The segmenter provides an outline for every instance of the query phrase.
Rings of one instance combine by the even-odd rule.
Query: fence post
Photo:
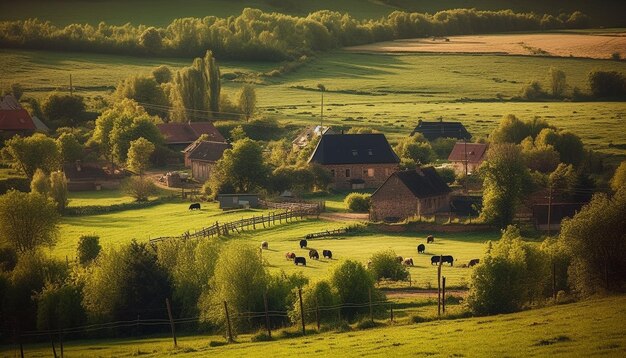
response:
[[[219,226],[219,222],[217,221],[216,220],[216,224],[215,224],[217,232],[217,236],[220,236],[221,235]]]
[[[270,338],[272,337],[271,332],[269,315],[268,311],[268,307],[267,296],[266,292],[264,292],[263,296],[265,311],[266,327],[269,339]]]
[[[263,228],[267,227],[265,225],[265,220],[263,214],[261,216],[261,222],[263,226]]]
[[[170,303],[169,298],[165,298],[166,304],[166,306],[170,323],[172,335],[173,336],[174,348],[177,348],[177,339],[175,331],[175,324],[173,320],[173,316],[171,311],[171,307]]]
[[[317,329],[319,333],[320,331],[320,317],[319,306],[317,296],[316,298],[316,313]]]
[[[305,328],[305,322],[303,306],[302,294],[302,290],[300,287],[298,291],[299,297],[300,307],[302,326],[302,331],[303,337],[306,333]]]
[[[442,259],[442,255],[440,255],[439,259],[438,272],[437,276],[438,280],[437,282],[438,288],[438,318],[441,314],[441,277]]]
[[[553,259],[552,266],[552,293],[553,299],[556,303],[557,292],[556,291],[556,264]]]
[[[253,229],[256,230],[256,220],[254,215],[252,218],[252,221]]]
[[[55,346],[52,334],[50,336],[52,348],[54,358],[57,358],[57,355]]]
[[[442,310],[445,315],[446,309],[445,293],[446,291],[446,278],[444,275],[442,278]]]
[[[232,343],[233,341],[232,331],[227,304],[227,302],[223,300],[225,312],[227,324],[228,343]]]
[[[374,322],[373,317],[372,297],[371,293],[371,289],[368,289],[369,304],[370,318],[372,322]]]
[[[64,356],[64,352],[63,337],[63,331],[61,330],[59,334],[60,346],[61,358],[65,357]]]
[[[390,322],[393,323],[394,321],[393,305],[393,302],[390,307]]]
[[[23,343],[21,337],[21,333],[18,333],[18,338],[20,350],[20,357],[23,358],[24,358],[24,354]]]

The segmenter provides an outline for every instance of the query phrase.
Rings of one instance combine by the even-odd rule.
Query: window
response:
[[[369,156],[373,156],[373,150],[372,149],[368,149],[368,154]]]
[[[351,177],[351,169],[345,169],[345,177],[347,178]]]
[[[331,169],[330,172],[332,177],[336,177],[336,174],[335,169]]]
[[[374,177],[375,175],[375,169],[373,168],[368,168],[367,171],[367,176],[370,177]]]
[[[238,198],[237,196],[233,196],[232,198],[232,202],[233,204],[237,204],[238,202]]]
[[[358,151],[355,149],[352,150],[352,155],[355,156],[359,155],[358,154]]]

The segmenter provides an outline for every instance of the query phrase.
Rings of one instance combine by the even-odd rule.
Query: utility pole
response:
[[[70,72],[69,76],[70,88],[70,95],[73,96],[73,88],[72,79],[72,75]]]
[[[547,223],[548,227],[547,228],[547,233],[549,237],[551,233],[551,214],[552,194],[552,184],[550,184],[549,189],[548,204]]]
[[[324,111],[323,113],[324,105],[324,97],[325,87],[323,84],[319,84],[316,86],[320,89],[321,93],[321,104],[320,123],[320,130],[322,130],[323,124],[323,119]]]

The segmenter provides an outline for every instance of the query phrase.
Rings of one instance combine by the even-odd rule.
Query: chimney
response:
[[[81,172],[82,171],[82,167],[81,160],[76,160],[75,165],[77,172]]]

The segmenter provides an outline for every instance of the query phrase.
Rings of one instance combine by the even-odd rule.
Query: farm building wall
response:
[[[206,162],[193,160],[191,161],[192,177],[200,182],[205,182],[210,176],[216,164],[211,162]]]
[[[457,176],[465,175],[465,163],[462,161],[453,161],[452,163],[451,161],[452,167],[452,168]],[[482,163],[482,161],[478,163],[474,163],[472,162],[468,163],[467,168],[469,174],[476,173],[476,172]]]
[[[379,188],[391,174],[399,169],[398,163],[387,163],[385,164],[356,164],[324,165],[322,166],[331,173],[331,188],[343,190],[348,189],[373,188]],[[355,181],[362,181],[362,184],[352,183]]]

